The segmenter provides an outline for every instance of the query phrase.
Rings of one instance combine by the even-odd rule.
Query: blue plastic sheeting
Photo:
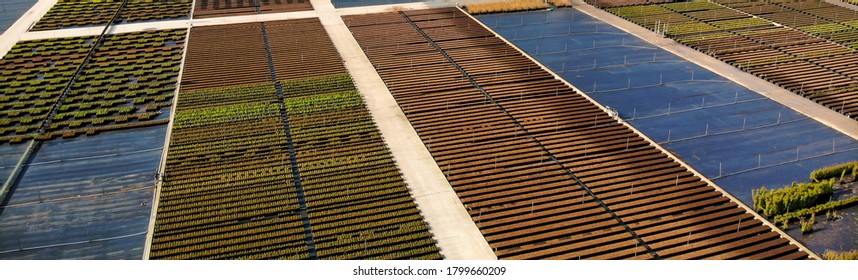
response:
[[[35,0],[2,0],[0,3],[0,34],[4,33],[12,24],[16,21],[28,10],[38,1]]]
[[[46,259],[142,259],[148,221],[152,192],[152,188],[102,196],[77,198],[63,201],[7,207],[0,218],[3,228],[0,234],[0,259],[17,259],[21,258]],[[85,250],[69,246],[77,243],[89,243]],[[113,240],[111,242],[97,241],[101,239]],[[140,204],[147,201],[146,205]]]
[[[0,180],[4,180],[0,184],[6,181],[8,177],[11,173],[23,154],[27,147],[27,142],[17,144],[0,144],[0,167]]]
[[[342,8],[359,7],[377,5],[399,4],[406,3],[429,2],[444,2],[441,0],[332,0],[332,4],[337,8]]]
[[[13,189],[9,203],[0,214],[0,259],[142,259],[143,249],[151,211],[156,171],[159,165],[167,126],[152,127],[104,133],[91,137],[79,137],[71,139],[57,139],[44,143],[25,171],[17,187]]]
[[[847,136],[705,69],[576,10],[565,8],[550,12],[543,11],[479,16],[480,20],[600,103],[617,109],[620,116],[653,140],[658,142],[745,203],[751,205],[751,190],[760,186],[781,187],[795,181],[807,181],[810,172],[815,169],[858,159],[858,142]],[[844,240],[858,240],[854,233]]]

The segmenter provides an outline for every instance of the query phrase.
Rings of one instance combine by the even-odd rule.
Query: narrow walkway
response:
[[[496,256],[476,226],[440,169],[435,162],[362,50],[331,3],[325,0],[310,0],[328,34],[339,52],[359,90],[364,97],[368,107],[385,141],[388,145],[415,201],[429,225],[443,256],[449,260],[495,260]]]
[[[727,78],[770,99],[809,117],[821,123],[845,134],[858,140],[858,122],[814,102],[732,66],[724,62],[667,38],[662,37],[645,28],[578,0],[573,0],[574,7],[582,12],[629,33],[680,57]]]

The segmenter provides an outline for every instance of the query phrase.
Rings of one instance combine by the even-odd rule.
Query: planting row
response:
[[[296,161],[307,205],[307,211],[319,259],[437,259],[441,257],[391,155],[351,79],[347,74],[341,59],[318,19],[308,19],[265,23],[274,68],[283,88],[284,105],[296,154]]]
[[[66,39],[51,39],[19,42],[0,62],[2,69],[0,76],[3,94],[0,104],[0,135],[3,142],[19,142],[35,136],[42,124],[50,119],[51,124],[41,137],[47,139],[57,136],[72,137],[78,134],[93,134],[99,131],[165,123],[157,119],[162,109],[171,105],[184,43],[184,30],[168,30],[109,35],[105,37],[102,45],[98,46],[87,65],[81,65],[95,41],[96,37],[78,37]],[[64,90],[71,82],[71,88],[65,99],[60,100]],[[48,116],[54,106],[59,106],[56,115]],[[73,77],[79,67],[84,67],[79,77]]]
[[[32,135],[46,119],[52,107],[56,104],[64,89],[71,80],[75,72],[83,62],[93,43],[94,37],[67,39],[54,39],[20,42],[13,47],[0,63],[3,68],[0,78],[0,84],[3,94],[0,100],[1,115],[0,122],[4,141],[19,142],[24,140],[24,136]]]
[[[284,83],[285,106],[296,151],[297,161],[307,205],[308,214],[319,259],[440,259],[439,254],[419,211],[413,202],[389,151],[383,141],[360,95],[355,89],[348,74],[288,81]],[[407,251],[399,247],[407,243]]]
[[[318,19],[295,20],[272,22],[267,23],[267,33],[273,64],[277,72],[278,79],[283,80],[327,76],[347,73],[337,51],[326,34]]]
[[[207,18],[227,16],[245,15],[265,13],[273,13],[299,11],[308,11],[313,9],[309,0],[197,0],[195,5],[194,14],[194,18]]]
[[[800,259],[808,256],[778,234],[625,126],[620,124],[584,97],[528,59],[456,8],[345,17],[351,30],[436,161],[488,242],[502,259],[690,259],[773,258]]]
[[[838,41],[830,41],[831,37],[822,36],[822,31],[845,38],[855,35],[858,40],[858,33],[844,25],[829,23],[822,25],[798,25],[796,29],[785,26],[775,26],[767,20],[754,17],[748,13],[753,13],[752,5],[763,3],[771,6],[760,13],[774,13],[781,10],[799,14],[789,6],[799,6],[790,3],[775,4],[742,0],[723,0],[733,8],[728,8],[712,2],[684,2],[667,4],[614,7],[606,10],[652,30],[670,35],[679,42],[720,59],[741,69],[848,116],[858,113],[858,71],[850,65],[858,58],[856,50]],[[795,2],[805,5],[812,2]],[[825,20],[815,16],[814,20]],[[848,10],[851,15],[855,12]]]
[[[33,31],[55,30],[65,28],[107,24],[113,17],[122,4],[123,0],[93,1],[78,1],[60,0],[33,27]],[[122,23],[185,18],[189,16],[192,0],[169,0],[163,1],[141,0],[130,0],[120,13],[116,23]]]
[[[608,8],[606,10],[635,23],[653,30],[671,36],[706,33],[721,31],[740,30],[768,26],[774,26],[770,22],[708,2],[681,2],[677,3],[654,5],[627,6]]]
[[[262,26],[258,23],[248,23],[227,26],[195,27],[191,33],[189,40],[192,44],[187,51],[187,56],[182,76],[182,90],[189,90],[271,82],[264,42],[262,40]],[[241,71],[226,71],[226,69],[241,69]]]
[[[615,7],[627,6],[638,5],[650,4],[667,3],[673,2],[676,0],[587,0],[586,2],[590,3],[598,7],[604,8]]]
[[[297,194],[289,161],[289,152],[275,88],[272,82],[258,85],[206,89],[182,92],[174,121],[163,184],[160,193],[150,259],[202,259],[245,258],[249,259],[270,258],[305,259],[309,256],[300,213]]]
[[[751,2],[747,0],[718,0],[717,2],[729,7],[785,25],[858,50],[858,11],[816,0],[788,1],[767,1]]]
[[[155,238],[152,245],[152,258],[183,259],[193,258],[244,259],[274,258],[367,259],[437,259],[441,257],[431,235],[369,113],[318,19],[194,28],[186,67],[189,80],[183,80],[168,157],[167,170],[157,214]],[[207,75],[224,78],[241,85],[218,87],[217,79]],[[248,61],[220,68],[215,61]],[[233,43],[211,46],[211,40]],[[254,84],[248,81],[268,81]]]

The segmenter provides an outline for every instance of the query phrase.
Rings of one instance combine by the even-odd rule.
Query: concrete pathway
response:
[[[729,79],[770,99],[809,117],[821,123],[845,134],[858,140],[858,121],[854,120],[767,81],[736,68],[722,61],[679,43],[671,39],[662,37],[645,28],[578,0],[573,0],[574,7],[584,13],[603,21],[691,62]]]
[[[364,97],[372,115],[392,153],[418,206],[429,225],[441,251],[446,259],[495,260],[496,256],[474,223],[438,166],[399,107],[368,59],[331,3],[326,0],[310,0],[317,12],[321,21],[343,59],[359,90]]]

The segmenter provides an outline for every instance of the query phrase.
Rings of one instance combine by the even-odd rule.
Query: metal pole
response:
[[[799,161],[799,150],[800,146],[797,146],[796,149],[796,160],[795,160],[796,162]]]

